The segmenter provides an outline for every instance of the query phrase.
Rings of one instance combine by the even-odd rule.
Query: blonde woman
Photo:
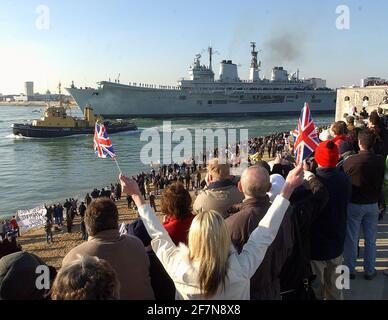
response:
[[[240,254],[233,248],[224,220],[220,214],[213,211],[201,213],[195,217],[189,231],[188,246],[182,245],[176,246],[149,205],[144,201],[136,182],[120,175],[123,192],[131,196],[135,201],[148,232],[152,239],[152,247],[165,269],[176,285],[176,299],[194,300],[199,299],[230,300],[248,300],[250,296],[250,279],[262,262],[268,247],[274,240],[289,204],[288,200],[294,189],[303,182],[303,167],[299,167],[290,172],[280,195],[276,197],[272,205],[258,226],[252,233]]]

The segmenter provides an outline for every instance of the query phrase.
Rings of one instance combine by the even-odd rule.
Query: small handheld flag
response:
[[[294,146],[296,162],[298,164],[302,163],[306,159],[313,153],[319,144],[319,139],[310,111],[309,103],[305,103],[305,105],[301,112],[301,115],[298,122],[298,128],[293,132],[294,140]]]
[[[121,172],[122,172],[119,166],[116,158],[116,154],[114,152],[111,140],[108,136],[106,128],[104,124],[96,122],[95,126],[94,141],[94,148],[96,155],[100,158],[112,158],[115,162],[121,174]]]

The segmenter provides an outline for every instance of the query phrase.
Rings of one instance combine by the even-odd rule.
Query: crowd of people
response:
[[[79,211],[85,242],[72,249],[63,260],[61,269],[52,278],[51,290],[42,290],[38,295],[40,299],[69,300],[95,299],[108,300],[170,300],[179,299],[192,300],[205,299],[228,300],[282,300],[343,299],[343,291],[338,285],[337,267],[344,265],[350,272],[350,280],[360,276],[356,269],[361,231],[365,239],[363,262],[365,282],[376,278],[376,244],[378,219],[382,219],[385,212],[383,184],[388,146],[387,120],[381,111],[372,111],[367,120],[344,114],[344,120],[319,129],[320,144],[310,158],[299,164],[293,162],[293,141],[287,132],[248,140],[249,164],[239,177],[232,175],[231,168],[240,163],[239,143],[233,156],[230,146],[203,155],[204,164],[200,167],[193,158],[188,163],[155,167],[148,173],[142,173],[131,178],[121,175],[117,184],[102,190],[93,190],[80,205],[73,199],[66,200],[65,204],[47,208],[47,220],[61,226],[64,213],[70,222]],[[19,271],[18,264],[30,264],[31,268],[42,262],[36,255],[21,251],[1,258],[0,283],[7,281],[8,273]],[[139,217],[123,230],[119,228],[117,207],[115,202],[125,195],[129,207],[138,210]],[[2,299],[25,296],[29,291],[17,292],[16,288],[4,294]],[[156,215],[157,207],[154,199],[159,196],[162,221]],[[219,160],[220,154],[227,155],[228,164]],[[265,155],[276,160],[263,161]]]

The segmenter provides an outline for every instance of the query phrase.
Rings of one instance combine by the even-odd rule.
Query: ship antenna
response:
[[[209,46],[208,50],[209,54],[209,70],[212,71],[212,60],[213,50],[212,46]]]
[[[59,97],[60,107],[62,107],[62,102],[61,87],[61,83],[60,81],[58,86],[59,92]]]

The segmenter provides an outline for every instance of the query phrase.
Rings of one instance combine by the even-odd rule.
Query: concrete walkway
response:
[[[378,276],[374,280],[370,281],[364,279],[363,266],[363,258],[364,240],[360,241],[361,250],[359,259],[357,261],[357,272],[356,279],[350,281],[350,290],[345,290],[345,300],[388,300],[388,276],[383,275],[383,270],[388,270],[388,214],[386,214],[384,220],[379,223],[378,230],[377,251],[376,268],[378,272]]]

